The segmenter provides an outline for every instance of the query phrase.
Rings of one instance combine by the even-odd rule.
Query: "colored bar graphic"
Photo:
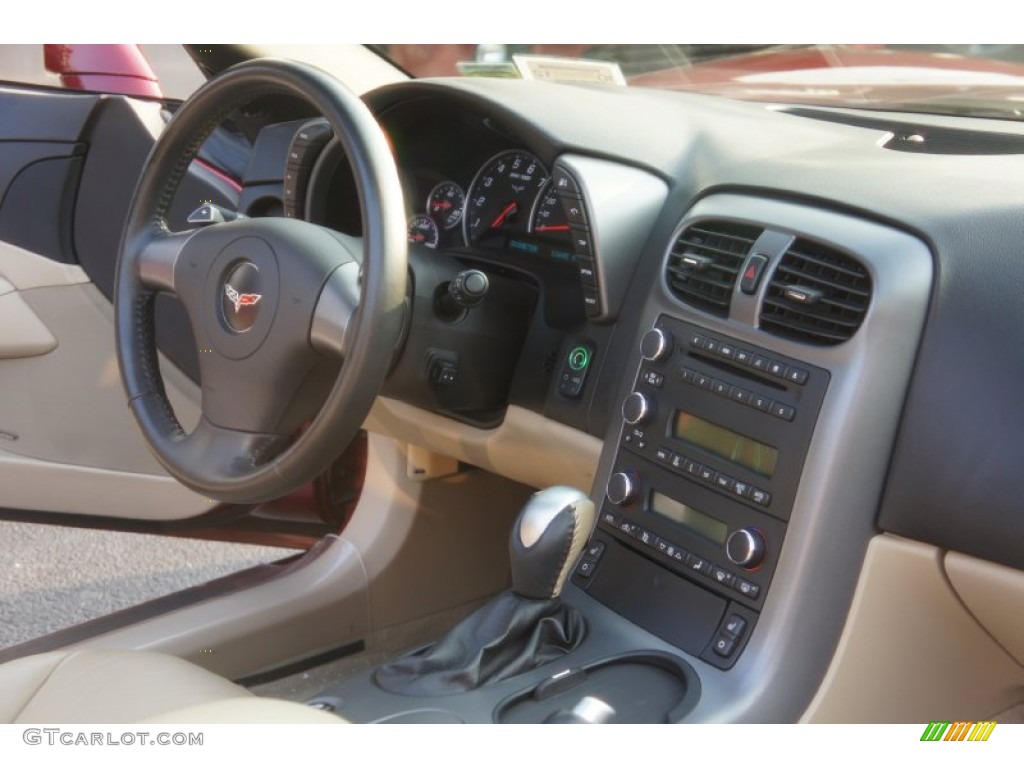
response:
[[[932,721],[926,727],[920,739],[922,741],[987,741],[997,724],[997,721],[987,721],[971,722],[959,721],[951,723],[944,721]]]

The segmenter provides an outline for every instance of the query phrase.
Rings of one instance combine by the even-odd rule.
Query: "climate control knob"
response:
[[[642,424],[650,420],[654,413],[654,403],[646,396],[642,393],[638,392],[632,392],[624,400],[622,406],[622,416],[626,423],[633,425],[637,425]]]
[[[734,531],[728,538],[726,544],[726,553],[730,560],[735,564],[748,569],[753,569],[762,562],[766,552],[766,544],[762,533],[755,528],[744,528]]]
[[[631,472],[617,472],[610,477],[606,487],[606,496],[612,503],[620,506],[629,504],[635,499],[637,491],[637,485],[635,477]]]
[[[669,356],[672,350],[673,340],[670,332],[657,328],[652,328],[646,332],[642,338],[640,346],[641,355],[645,360],[653,362],[662,360]]]

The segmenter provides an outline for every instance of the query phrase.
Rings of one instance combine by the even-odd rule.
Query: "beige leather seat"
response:
[[[136,651],[83,650],[79,651],[60,651],[27,657],[0,665],[0,723],[139,723],[146,722],[189,723],[345,723],[341,718],[297,703],[257,697],[240,687],[191,663],[169,655]]]

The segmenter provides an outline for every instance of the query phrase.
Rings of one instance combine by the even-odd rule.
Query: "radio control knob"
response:
[[[610,477],[606,487],[606,496],[612,503],[620,506],[629,504],[636,497],[637,487],[635,476],[630,472],[617,472]]]
[[[646,396],[642,393],[634,391],[627,396],[623,402],[622,407],[622,417],[629,425],[637,425],[647,422],[653,416],[654,410],[654,403]]]
[[[663,330],[659,328],[652,328],[646,332],[642,338],[640,346],[641,355],[645,360],[653,362],[663,360],[671,354],[673,346],[672,334],[668,331]]]
[[[728,538],[726,544],[726,553],[730,560],[735,564],[748,569],[753,569],[762,562],[766,552],[766,543],[762,533],[758,530],[753,528],[745,528],[734,531]]]

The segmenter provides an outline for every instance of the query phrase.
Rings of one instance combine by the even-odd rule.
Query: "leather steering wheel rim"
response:
[[[257,503],[284,495],[314,478],[355,436],[380,390],[402,332],[407,271],[407,247],[401,187],[392,155],[381,129],[363,102],[327,73],[299,62],[263,59],[239,64],[206,84],[178,109],[153,147],[140,177],[122,237],[114,293],[117,354],[129,407],[154,455],[170,474],[195,491],[229,503]],[[216,225],[185,234],[171,233],[166,220],[174,194],[202,143],[229,114],[256,98],[277,94],[301,97],[326,117],[349,159],[362,207],[362,242],[295,220],[255,219]],[[277,359],[310,367],[326,347],[314,343],[318,326],[333,326],[335,338],[326,340],[327,353],[338,352],[341,368],[316,416],[289,446],[287,436],[264,428],[274,414],[250,419],[258,427],[250,429],[244,409],[234,408],[223,390],[230,389],[234,369],[246,371],[234,379],[240,390],[251,386],[256,355],[237,348],[255,338],[215,324],[231,311],[217,308],[230,278],[209,265],[222,259],[233,269],[252,252],[261,255],[253,267],[276,294],[276,306],[264,299],[258,321],[269,316],[259,354],[277,345],[289,350]],[[161,289],[182,295],[199,344],[213,343],[219,392],[203,378],[203,416],[197,429],[186,434],[175,417],[160,374],[154,332],[154,301]],[[325,298],[343,271],[359,302],[338,326],[331,312],[339,303]],[[209,416],[207,404],[217,402],[231,414],[218,420]],[[278,336],[303,332],[305,337],[278,341]],[[282,383],[287,377],[280,368],[272,372]],[[353,251],[362,249],[361,269]],[[199,339],[208,328],[212,342]]]

